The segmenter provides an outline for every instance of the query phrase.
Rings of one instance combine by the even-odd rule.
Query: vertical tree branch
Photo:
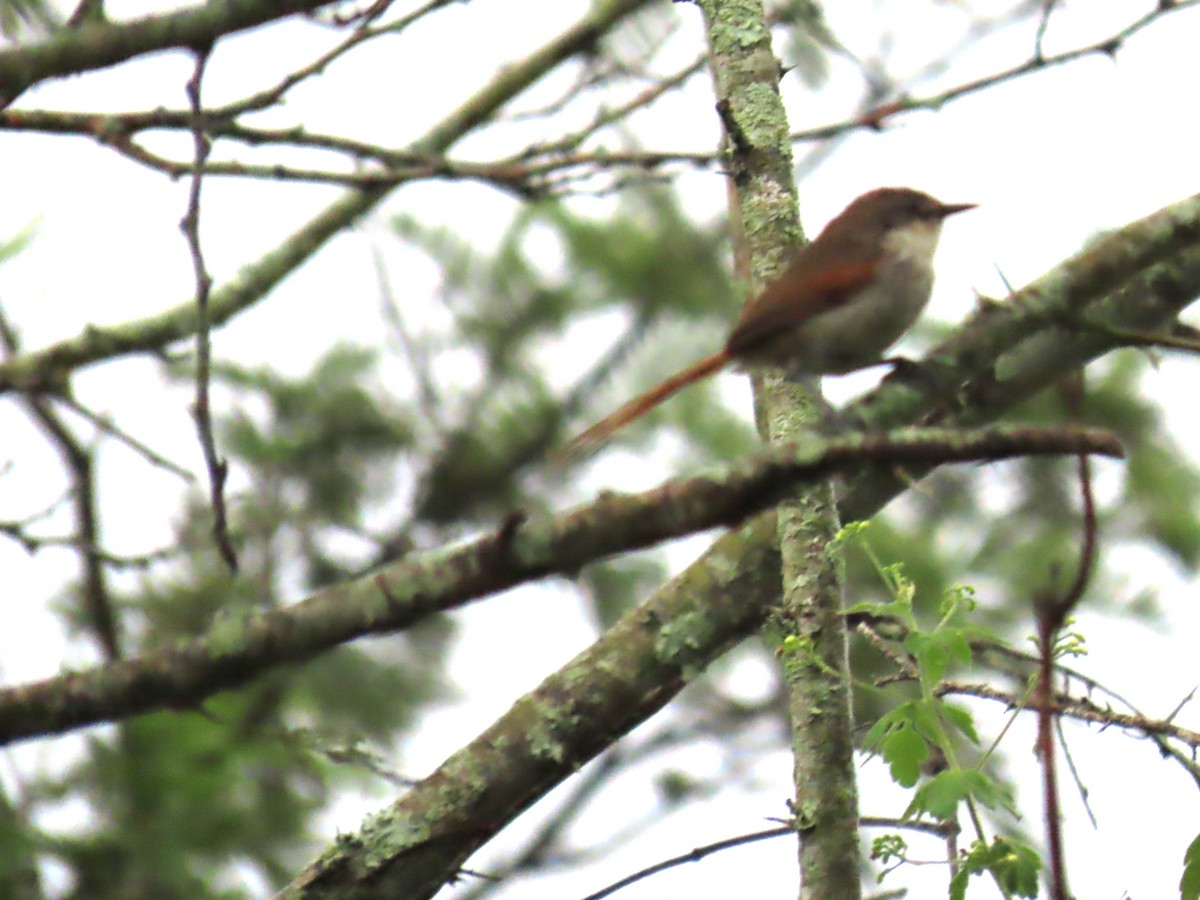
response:
[[[778,525],[783,574],[783,597],[777,618],[784,632],[782,656],[790,703],[795,792],[793,812],[801,838],[801,898],[860,898],[860,847],[857,820],[858,810],[846,621],[844,616],[840,561],[831,546],[839,528],[836,505],[829,483],[809,489],[795,501],[778,508]],[[800,417],[776,404],[777,414],[771,419],[773,439],[786,438]]]
[[[122,658],[120,627],[105,570],[99,535],[99,513],[96,501],[97,486],[92,452],[57,415],[49,398],[33,392],[23,399],[34,418],[61,455],[71,480],[71,499],[76,527],[70,541],[79,555],[81,566],[79,597],[90,630],[103,651],[105,660],[110,662]],[[17,332],[0,312],[0,353],[5,359],[19,352]]]
[[[840,527],[831,489],[824,484],[779,507],[777,525],[782,561],[783,604],[773,616],[783,635],[782,656],[790,698],[795,790],[794,813],[800,835],[801,898],[861,897],[859,844],[846,633],[839,566],[829,548]],[[779,270],[800,234],[788,128],[778,90],[780,65],[773,55],[761,0],[702,0],[720,111],[728,134],[730,167],[736,195],[735,217],[743,227],[752,272],[761,280]],[[773,376],[758,384],[759,425],[771,440],[788,439],[815,417],[820,398],[815,385],[809,391]]]
[[[211,344],[209,306],[212,282],[204,261],[199,230],[200,205],[203,170],[211,148],[205,129],[201,91],[203,79],[211,47],[194,48],[195,60],[193,74],[185,86],[191,112],[195,166],[190,185],[187,211],[180,225],[188,244],[196,287],[196,304],[197,308],[195,398],[192,410],[209,478],[210,500],[213,512],[213,537],[221,556],[231,572],[237,573],[238,566],[236,554],[230,537],[224,489],[229,470],[227,461],[219,456],[213,431],[209,393]]]
[[[1034,597],[1039,653],[1039,678],[1037,688],[1038,732],[1036,746],[1042,767],[1044,812],[1047,835],[1049,895],[1053,900],[1068,900],[1070,894],[1067,883],[1061,816],[1058,794],[1054,736],[1054,721],[1057,710],[1053,687],[1056,640],[1068,617],[1083,597],[1095,566],[1097,539],[1097,521],[1090,461],[1085,453],[1076,458],[1082,506],[1082,528],[1080,558],[1075,580],[1060,597],[1050,587]],[[1085,386],[1083,372],[1079,370],[1061,381],[1059,387],[1071,421],[1081,421]]]

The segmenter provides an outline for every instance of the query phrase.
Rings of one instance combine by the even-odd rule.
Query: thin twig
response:
[[[90,626],[108,661],[115,661],[123,657],[118,623],[100,553],[97,549],[99,545],[99,512],[96,505],[96,487],[92,454],[57,415],[45,396],[34,393],[24,395],[24,403],[61,455],[70,475],[71,487],[69,494],[74,514],[75,532],[67,543],[79,555],[81,570],[80,598]],[[19,347],[18,334],[0,311],[0,348],[5,358],[15,355]],[[26,541],[33,540],[27,533],[19,532]]]
[[[311,133],[301,126],[279,129],[259,129],[232,121],[237,115],[274,105],[295,85],[319,72],[352,47],[376,36],[398,33],[420,17],[452,1],[431,0],[415,12],[394,23],[373,28],[359,28],[340,45],[267,90],[202,114],[208,135],[259,145],[273,144],[332,150],[356,160],[375,160],[384,168],[365,172],[232,162],[210,162],[200,169],[205,174],[368,187],[396,184],[420,178],[471,178],[531,196],[571,190],[570,182],[544,183],[537,181],[561,170],[592,166],[598,172],[625,166],[652,172],[669,163],[709,167],[719,160],[710,152],[581,153],[568,151],[601,128],[645,106],[676,85],[684,82],[702,63],[699,59],[610,112],[601,112],[582,130],[544,145],[533,145],[508,160],[489,162],[456,162],[440,158],[421,158],[343,137]],[[878,129],[899,115],[920,110],[938,110],[950,102],[1034,72],[1099,53],[1113,55],[1131,37],[1175,11],[1195,6],[1200,0],[1181,0],[1162,4],[1102,40],[1052,56],[1034,54],[1023,63],[923,98],[903,97],[861,111],[844,120],[792,133],[793,142],[823,141],[865,128]],[[195,161],[169,160],[130,140],[135,133],[151,128],[195,130],[196,110],[155,110],[131,113],[72,113],[25,110],[0,111],[0,129],[88,134],[134,160],[175,178],[198,171]]]
[[[939,110],[950,102],[1029,74],[1097,54],[1113,56],[1127,40],[1168,14],[1195,6],[1200,0],[1179,0],[1169,4],[1159,4],[1152,10],[1102,40],[1058,54],[1040,59],[1034,57],[1007,69],[960,84],[943,92],[923,98],[903,97],[887,103],[856,118],[792,133],[792,141],[823,139],[857,127],[883,128],[887,120],[900,114],[921,110]]]
[[[1055,713],[1052,688],[1054,647],[1057,629],[1049,618],[1039,614],[1037,619],[1038,631],[1038,642],[1041,664],[1035,705],[1038,711],[1038,731],[1036,744],[1043,777],[1043,801],[1047,835],[1050,894],[1053,900],[1068,900],[1061,830],[1061,816],[1058,799],[1053,721]]]
[[[1063,757],[1079,794],[1081,802],[1094,829],[1098,829],[1098,821],[1091,806],[1087,789],[1083,782],[1082,777],[1076,765],[1062,725],[1061,719],[1055,719],[1055,729],[1058,739],[1058,744],[1062,749]]]
[[[1061,598],[1054,598],[1049,589],[1034,598],[1040,661],[1037,697],[1038,719],[1038,741],[1043,773],[1043,795],[1049,857],[1050,889],[1053,900],[1068,900],[1056,771],[1054,732],[1055,713],[1052,694],[1054,651],[1058,635],[1067,617],[1082,598],[1094,570],[1097,535],[1096,512],[1092,487],[1091,464],[1086,454],[1077,456],[1077,468],[1082,504],[1083,531],[1076,577]],[[1063,383],[1062,392],[1068,411],[1068,418],[1074,422],[1080,421],[1084,388],[1083,375],[1081,371]]]
[[[271,107],[280,102],[288,91],[309,78],[321,74],[335,61],[352,49],[375,38],[387,35],[395,36],[428,14],[442,7],[462,0],[428,0],[425,4],[395,22],[379,27],[371,27],[388,8],[390,2],[377,2],[353,18],[357,25],[353,32],[343,41],[305,66],[289,74],[272,87],[213,110],[212,114],[225,118],[231,118],[244,112],[257,111]],[[335,24],[344,25],[351,20],[340,20]]]
[[[796,825],[790,822],[785,825],[733,837],[695,848],[687,853],[655,863],[617,881],[596,892],[586,896],[581,900],[600,900],[650,876],[687,863],[700,861],[717,852],[757,842],[796,834]],[[864,827],[901,828],[929,833],[943,838],[951,831],[957,832],[957,825],[950,823],[904,820],[887,817],[860,817],[859,822]]]
[[[99,430],[124,444],[147,460],[150,464],[170,472],[189,484],[196,480],[194,474],[182,466],[173,462],[152,449],[135,437],[118,426],[112,418],[90,410],[71,395],[56,395],[54,399],[95,426]]]
[[[381,313],[384,320],[390,326],[410,371],[415,384],[423,422],[439,432],[444,429],[444,411],[446,407],[441,397],[433,376],[433,368],[424,344],[414,337],[394,294],[383,252],[378,241],[370,240],[369,245],[372,263],[378,286]]]
[[[600,900],[613,894],[620,890],[657,873],[691,862],[697,862],[716,852],[765,840],[796,834],[795,827],[788,825],[737,836],[695,848],[689,852],[654,864],[617,881],[594,893],[588,895],[581,900]]]
[[[224,489],[228,474],[228,462],[219,456],[213,432],[209,395],[211,354],[209,303],[212,279],[205,265],[199,233],[200,204],[203,169],[211,148],[202,120],[201,86],[211,47],[194,49],[195,59],[193,74],[185,86],[193,116],[194,171],[192,175],[186,214],[181,224],[190,252],[196,286],[196,305],[197,309],[195,399],[192,410],[210,482],[210,500],[213,511],[213,537],[222,558],[232,572],[237,572],[238,564],[229,531]]]
[[[1057,715],[1105,726],[1138,732],[1149,737],[1161,736],[1175,739],[1196,751],[1200,751],[1200,733],[1160,719],[1154,719],[1141,715],[1118,712],[1109,707],[1102,707],[1084,698],[1056,693],[1052,698]],[[936,696],[957,695],[989,700],[1023,711],[1031,709],[1018,694],[987,684],[943,680],[933,689]],[[897,681],[912,680],[907,677],[900,677]]]
[[[1056,4],[1056,0],[1045,0],[1044,4],[1036,32],[1033,59],[1039,61],[1044,61],[1043,43],[1045,35],[1048,27],[1051,15]]]

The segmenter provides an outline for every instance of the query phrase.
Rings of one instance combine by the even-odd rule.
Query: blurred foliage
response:
[[[986,467],[948,466],[915,486],[894,508],[878,518],[869,540],[882,560],[903,560],[921,595],[938,598],[953,581],[978,585],[985,610],[996,625],[1029,621],[1029,598],[1035,590],[1068,583],[1077,565],[1081,512],[1075,459],[1031,458]],[[1085,603],[1115,610],[1125,607],[1127,599],[1107,588],[1112,576],[1103,567],[1105,546],[1122,539],[1147,542],[1168,560],[1190,571],[1200,562],[1200,472],[1191,456],[1175,443],[1166,430],[1158,402],[1141,387],[1149,375],[1146,354],[1123,350],[1088,367],[1082,419],[1085,424],[1112,430],[1120,437],[1130,455],[1122,465],[1093,460],[1094,478],[1102,487],[1117,478],[1116,496],[1098,498],[1101,568]],[[1006,421],[1047,425],[1060,423],[1071,416],[1058,393],[1051,388],[1011,412]],[[850,582],[855,596],[881,596],[881,589],[864,558],[851,553]]]
[[[1032,458],[985,466],[948,466],[913,486],[898,502],[875,518],[865,541],[884,563],[900,562],[916,587],[915,606],[926,616],[935,616],[940,598],[957,583],[976,587],[980,600],[975,623],[1019,644],[1034,628],[1031,599],[1039,590],[1063,591],[1074,577],[1079,561],[1082,517],[1076,459]],[[1097,566],[1082,604],[1117,615],[1152,619],[1158,612],[1153,586],[1140,579],[1126,586],[1107,555],[1117,542],[1139,542],[1186,572],[1195,571],[1200,555],[1200,473],[1193,458],[1173,441],[1163,424],[1159,402],[1142,388],[1149,376],[1147,355],[1139,351],[1120,351],[1088,367],[1082,419],[1086,425],[1110,429],[1121,437],[1129,457],[1121,464],[1092,460],[1099,531]],[[851,602],[887,599],[888,593],[868,556],[850,544],[847,556],[847,595]],[[1050,388],[1011,412],[1006,421],[1048,425],[1070,419],[1059,391]],[[860,640],[855,642],[854,659],[857,674],[866,682],[892,667]],[[856,719],[869,724],[893,702],[867,690],[856,697]]]
[[[414,518],[442,525],[490,522],[517,507],[530,511],[562,503],[561,475],[535,482],[521,478],[528,466],[541,466],[553,449],[586,417],[602,415],[588,401],[598,385],[622,365],[644,336],[662,321],[681,319],[708,326],[715,346],[736,305],[720,256],[720,229],[696,230],[667,191],[649,188],[623,193],[617,209],[601,223],[572,213],[561,203],[547,202],[522,208],[491,254],[468,245],[453,233],[405,217],[396,221],[397,234],[436,260],[442,277],[439,301],[453,323],[446,333],[432,336],[432,378],[459,381],[469,357],[480,372],[470,385],[455,384],[438,392],[449,399],[439,411],[447,420],[419,478]],[[605,349],[575,334],[582,358],[593,357],[589,369],[549,372],[539,359],[549,343],[569,327],[618,310],[628,319],[624,334]],[[543,261],[553,252],[561,261],[557,271],[546,272]],[[682,360],[673,355],[659,362],[663,376]]]
[[[313,588],[350,573],[352,565],[337,565],[315,539],[312,529],[336,525],[352,533],[359,529],[364,505],[374,498],[390,495],[395,476],[391,464],[414,444],[411,412],[367,389],[375,362],[375,352],[353,347],[335,347],[301,380],[289,380],[265,369],[248,370],[225,364],[218,370],[221,383],[236,387],[267,403],[268,419],[265,427],[244,411],[235,414],[220,428],[220,445],[261,476],[254,491],[243,499],[241,512],[249,528],[275,528],[283,521],[299,532],[305,546],[312,549],[306,585]]]
[[[546,466],[548,455],[576,430],[609,411],[593,401],[603,382],[619,379],[629,393],[670,374],[690,358],[691,350],[673,346],[671,352],[640,361],[637,352],[646,337],[685,323],[704,336],[708,345],[694,348],[697,356],[718,345],[739,304],[724,263],[723,227],[700,229],[684,215],[673,193],[653,186],[621,193],[614,210],[601,221],[574,214],[566,204],[549,201],[522,207],[490,253],[469,245],[450,229],[431,227],[409,216],[396,220],[397,235],[436,261],[441,277],[439,302],[453,324],[446,330],[417,337],[426,344],[411,357],[429,360],[428,370],[413,377],[436,382],[444,422],[438,432],[424,436],[412,521],[464,532],[520,509],[526,512],[563,507],[575,473]],[[749,448],[752,431],[717,399],[711,384],[693,388],[649,417],[647,425],[673,424],[697,437],[703,458],[718,459]],[[662,580],[665,570],[659,553],[589,565],[581,576],[599,623],[606,624]],[[564,334],[579,348],[570,371],[542,363],[544,349]],[[623,333],[604,347],[587,336],[593,317],[616,315],[624,319]],[[655,428],[633,426],[618,436],[612,447],[638,445],[656,433]],[[471,385],[445,384],[460,379],[468,357],[480,373]],[[557,259],[557,266],[547,269],[546,258]]]
[[[55,12],[45,0],[0,0],[0,34],[9,39],[27,38],[32,34],[43,33],[58,27],[59,23]]]
[[[446,619],[395,635],[342,647],[301,666],[271,670],[244,687],[216,695],[191,712],[178,710],[139,716],[87,741],[84,756],[64,774],[22,784],[19,814],[0,815],[0,854],[10,861],[0,871],[0,885],[17,883],[33,854],[54,859],[66,872],[79,898],[190,898],[243,896],[244,873],[252,870],[263,886],[280,886],[322,846],[313,822],[332,795],[349,786],[376,786],[393,773],[362,761],[396,745],[423,706],[444,695],[443,657],[450,631]],[[231,525],[241,564],[239,577],[231,578],[213,552],[208,501],[198,490],[182,514],[175,551],[141,578],[123,580],[115,598],[134,653],[170,647],[228,619],[239,620],[356,573],[368,565],[380,542],[365,523],[380,514],[395,491],[398,463],[414,442],[411,414],[386,397],[375,376],[375,352],[337,345],[298,379],[224,362],[214,370],[214,391],[230,392],[235,412],[218,420],[218,443],[242,489],[230,492]],[[66,832],[38,823],[61,803],[87,799],[86,826],[76,812]],[[59,602],[65,615],[79,616],[74,603]],[[191,378],[187,366],[175,366],[175,377]]]
[[[80,834],[55,841],[54,853],[76,876],[74,896],[169,898],[235,896],[219,888],[221,872],[233,862],[252,865],[271,881],[279,881],[304,860],[302,839],[309,837],[309,822],[323,802],[332,770],[272,729],[264,729],[255,705],[262,699],[259,689],[214,698],[206,704],[206,714],[156,713],[126,723],[113,743],[92,741],[88,759],[71,774],[96,811],[92,824]],[[281,682],[274,693],[286,691]]]
[[[580,574],[579,581],[591,600],[600,631],[612,626],[634,601],[649,594],[666,579],[667,569],[659,553],[640,553],[586,566]]]

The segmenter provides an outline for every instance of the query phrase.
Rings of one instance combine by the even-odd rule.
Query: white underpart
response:
[[[877,362],[887,350],[918,318],[928,301],[932,285],[932,260],[940,234],[941,220],[915,222],[891,231],[885,239],[885,263],[876,274],[875,284],[860,293],[850,304],[826,311],[807,322],[795,347],[797,355],[791,367],[800,373],[835,373],[848,372]]]

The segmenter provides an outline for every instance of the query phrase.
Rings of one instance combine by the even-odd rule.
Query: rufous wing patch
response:
[[[876,274],[877,263],[854,262],[827,267],[821,272],[809,275],[789,269],[745,306],[727,341],[726,350],[733,358],[752,353],[757,344],[778,341],[781,331],[797,328],[807,321],[835,308],[870,282]]]

